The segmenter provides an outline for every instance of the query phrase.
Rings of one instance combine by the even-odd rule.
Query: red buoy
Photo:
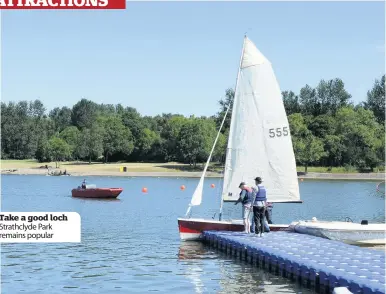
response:
[[[211,188],[214,188],[215,186],[215,184],[211,184]]]
[[[185,186],[183,185],[181,185],[180,189],[183,190],[185,190]]]
[[[145,187],[143,187],[142,190],[143,193],[147,193],[148,189]]]

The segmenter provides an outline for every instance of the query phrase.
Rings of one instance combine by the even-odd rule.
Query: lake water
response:
[[[94,183],[99,187],[124,187],[117,201],[89,200],[71,198],[71,189],[78,186],[83,179],[78,177],[56,177],[4,175],[2,179],[2,211],[38,211],[42,212],[77,211],[82,217],[82,243],[30,244],[3,244],[1,252],[1,283],[2,293],[139,293],[150,292],[173,293],[314,293],[287,280],[252,267],[244,262],[235,260],[195,242],[180,242],[176,218],[184,215],[198,179],[174,178],[87,177],[88,183]],[[303,204],[275,204],[273,212],[273,223],[285,223],[301,219],[309,219],[314,216],[320,219],[339,220],[349,217],[354,221],[366,219],[372,222],[385,222],[385,194],[376,193],[376,182],[332,181],[318,181],[307,180],[299,183]],[[207,179],[205,183],[204,199],[201,207],[193,209],[192,216],[211,217],[219,211],[221,179]],[[231,203],[224,203],[224,217],[241,218],[241,207]],[[141,193],[142,187],[148,187],[148,194]],[[179,190],[181,185],[187,186],[184,191]],[[217,187],[211,188],[212,182]]]

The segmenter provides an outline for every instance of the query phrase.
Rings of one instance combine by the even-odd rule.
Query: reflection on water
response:
[[[311,293],[287,280],[260,270],[242,261],[232,259],[197,242],[181,242],[178,235],[177,218],[184,214],[199,179],[98,177],[88,177],[87,181],[101,187],[123,187],[123,193],[115,200],[82,199],[71,197],[71,189],[79,184],[83,178],[73,177],[55,177],[2,175],[2,211],[31,211],[50,212],[75,211],[81,215],[82,243],[26,244],[3,244],[1,253],[2,263],[2,293],[139,293],[156,291],[164,293]],[[371,182],[309,181],[299,182],[303,204],[275,204],[273,215],[275,223],[285,223],[300,219],[309,219],[314,216],[320,219],[342,219],[347,216],[356,221],[367,219],[371,222],[384,222],[384,195],[374,192],[375,184]],[[209,188],[212,182],[221,187],[217,180],[208,179],[205,183],[204,198],[201,206],[193,208],[193,217],[211,217],[218,212],[220,200],[219,190]],[[241,218],[241,208],[230,203],[224,203],[224,218]],[[140,191],[145,185],[149,192],[145,194]],[[185,185],[186,189],[181,192],[180,185]]]
[[[311,290],[307,289],[301,289],[300,286],[290,282],[286,279],[266,272],[242,261],[232,258],[221,252],[212,250],[200,242],[182,242],[180,246],[178,256],[179,260],[185,262],[186,268],[185,274],[191,281],[195,288],[195,293],[207,293],[211,291],[210,287],[205,287],[206,284],[203,281],[208,271],[204,271],[205,265],[205,260],[210,259],[215,259],[219,275],[216,279],[219,284],[219,289],[216,289],[216,293],[301,293],[315,293]]]
[[[178,259],[181,260],[189,260],[206,259],[210,256],[205,255],[208,251],[205,245],[201,242],[189,241],[184,241],[186,242],[181,242],[181,244],[179,247]]]
[[[70,197],[75,200],[85,202],[91,201],[108,202],[119,202],[122,200],[118,198],[107,199],[91,198],[81,198],[69,196],[67,197]]]

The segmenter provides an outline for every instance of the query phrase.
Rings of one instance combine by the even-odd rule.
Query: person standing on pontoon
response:
[[[272,224],[272,222],[268,215],[269,212],[268,211],[269,209],[273,209],[269,207],[269,203],[268,205],[267,203],[265,212],[264,225],[265,231],[266,233],[270,232],[270,229],[269,224]],[[252,216],[251,220],[250,231],[251,233],[255,233],[255,226],[254,217]],[[253,214],[253,212],[250,213]],[[269,218],[269,222],[268,220]],[[272,211],[271,212],[272,214]]]
[[[253,198],[252,190],[251,188],[247,186],[245,182],[241,182],[239,186],[241,190],[239,198],[236,202],[235,205],[236,205],[241,202],[242,204],[242,214],[245,231],[245,233],[250,233],[250,218],[252,202],[253,201],[252,196]]]
[[[255,199],[253,205],[253,215],[255,226],[255,234],[260,235],[260,237],[262,237],[265,229],[264,223],[266,204],[267,200],[265,187],[262,185],[262,181],[261,177],[257,177],[256,176],[255,181],[256,186],[252,188],[254,188]]]
[[[265,217],[264,222],[265,232],[270,232],[270,229],[269,224],[273,224],[272,219],[272,215],[273,203],[271,202],[266,202],[265,213]],[[255,233],[255,226],[254,217],[252,216],[250,231],[251,233]]]

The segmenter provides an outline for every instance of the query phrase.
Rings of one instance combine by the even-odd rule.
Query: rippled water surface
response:
[[[173,293],[314,293],[286,280],[252,267],[244,262],[235,260],[195,242],[180,242],[176,218],[184,215],[198,179],[154,178],[87,177],[88,182],[101,187],[123,187],[125,191],[114,201],[73,199],[70,194],[72,188],[78,186],[82,179],[77,177],[59,177],[2,175],[2,211],[76,211],[82,216],[82,243],[30,244],[3,244],[1,253],[2,271],[2,293],[139,293],[150,292]],[[300,187],[303,204],[276,204],[273,213],[274,223],[286,223],[300,219],[308,219],[314,216],[321,219],[334,220],[343,219],[347,216],[356,221],[364,219],[374,222],[385,222],[384,195],[376,192],[376,182],[309,181],[300,182]],[[211,217],[218,212],[220,179],[207,179],[205,185],[204,199],[201,207],[193,209],[193,216]],[[241,207],[226,202],[224,209],[225,217],[241,218]],[[148,187],[148,194],[141,193],[142,187]],[[182,185],[187,186],[183,192],[178,188]],[[213,183],[217,186],[213,189],[209,186]]]

